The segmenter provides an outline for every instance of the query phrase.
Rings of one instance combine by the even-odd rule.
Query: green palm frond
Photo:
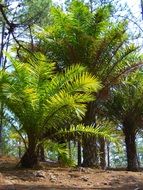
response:
[[[136,71],[127,77],[119,84],[114,87],[111,92],[111,99],[106,102],[105,104],[106,110],[111,117],[122,122],[125,118],[130,116],[130,120],[132,119],[136,124],[137,126],[137,120],[142,117],[143,109],[142,101],[143,93],[143,76],[142,71]]]
[[[13,68],[11,72],[1,71],[1,80],[0,84],[1,86],[0,97],[9,111],[14,114],[19,121],[22,125],[23,129],[27,132],[32,132],[38,135],[42,133],[48,133],[48,130],[57,129],[61,125],[67,120],[71,120],[76,117],[80,119],[84,116],[86,109],[86,103],[89,101],[93,101],[95,98],[92,92],[97,92],[101,88],[100,84],[97,79],[90,74],[88,74],[85,68],[79,65],[73,66],[67,69],[62,73],[59,74],[55,72],[55,64],[47,61],[45,57],[42,54],[38,53],[31,57],[27,57],[26,62],[22,62],[18,60],[11,59],[12,65],[13,63]]]
[[[115,23],[111,18],[111,13],[114,9],[111,5],[107,5],[99,8],[93,13],[91,13],[88,7],[84,3],[76,1],[72,1],[69,8],[66,13],[58,8],[53,10],[51,14],[52,16],[51,25],[46,28],[45,29],[42,36],[43,44],[47,49],[47,55],[50,51],[50,57],[56,61],[57,63],[61,63],[63,68],[67,67],[67,65],[74,65],[80,63],[87,66],[88,70],[96,76],[102,82],[103,86],[110,87],[110,86],[119,82],[121,78],[133,71],[142,66],[141,60],[141,56],[136,53],[138,49],[134,44],[130,44],[129,41],[131,36],[127,33],[127,20],[120,22]],[[78,3],[78,7],[74,6]]]
[[[57,133],[58,136],[62,136],[70,139],[74,139],[77,138],[75,139],[89,138],[90,140],[90,137],[103,137],[107,139],[107,140],[118,144],[119,140],[117,136],[117,132],[114,131],[112,127],[102,127],[98,126],[100,127],[90,126],[85,126],[81,124],[80,124],[76,126],[74,126],[72,125],[69,130],[67,129],[63,129]]]

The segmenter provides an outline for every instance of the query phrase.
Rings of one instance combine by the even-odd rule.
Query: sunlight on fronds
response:
[[[76,126],[74,126],[72,125],[69,130],[67,129],[63,129],[60,131],[58,133],[59,136],[68,137],[70,139],[77,139],[75,138],[79,139],[83,138],[98,137],[102,137],[108,140],[109,141],[110,141],[117,144],[119,143],[119,139],[117,134],[116,134],[117,132],[111,127],[110,126],[106,127],[97,127],[90,125],[92,126],[85,126],[81,124],[80,124]]]
[[[97,92],[101,87],[101,86],[97,79],[90,74],[88,74],[85,68],[79,65],[72,66],[68,68],[62,73],[59,74],[55,72],[55,64],[48,60],[47,60],[45,56],[37,52],[33,57],[27,57],[26,62],[22,62],[16,59],[10,58],[13,65],[13,69],[11,72],[1,71],[1,81],[0,83],[1,87],[0,96],[8,110],[14,114],[19,120],[22,125],[24,130],[28,133],[32,130],[37,136],[43,133],[48,133],[48,130],[58,130],[59,125],[64,123],[67,119],[68,122],[74,118],[72,117],[82,119],[86,111],[86,104],[87,102],[95,100],[95,98],[92,92]]]

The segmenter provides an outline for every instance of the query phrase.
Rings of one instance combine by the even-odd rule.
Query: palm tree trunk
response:
[[[21,145],[21,140],[19,140],[18,143],[18,153],[20,159],[22,154]]]
[[[0,70],[5,69],[5,66],[3,61],[4,59],[3,53],[4,49],[4,45],[5,33],[5,24],[3,21],[2,25],[1,38],[0,54]],[[2,144],[2,138],[3,124],[3,103],[1,103],[0,106],[0,155],[1,157],[3,153],[1,152],[3,152],[2,147],[3,149]],[[3,2],[6,3],[6,1]]]
[[[103,138],[99,138],[100,146],[100,165],[103,170],[106,169],[106,156],[105,143],[105,139]]]
[[[139,167],[138,169],[138,162],[137,155],[136,144],[135,139],[136,141],[136,133],[133,126],[132,128],[130,124],[131,123],[124,122],[124,127],[123,131],[125,136],[126,152],[127,158],[127,170],[130,171],[138,171]]]
[[[45,157],[45,153],[44,146],[43,144],[39,144],[37,148],[37,152],[39,161],[44,162],[46,161]]]
[[[3,154],[3,142],[2,138],[3,134],[2,136],[3,128],[3,105],[1,102],[0,107],[0,158]]]
[[[77,151],[78,154],[78,166],[81,166],[81,143],[79,141],[77,146],[78,152]]]
[[[90,138],[88,139],[84,139],[83,142],[83,161],[82,165],[86,167],[98,166],[99,164],[98,159],[99,161],[98,157],[97,140],[96,138]],[[96,112],[96,103],[94,102],[90,102],[87,107],[87,111],[84,119],[83,122],[85,126],[90,125],[92,125],[96,127],[96,118],[95,120]]]
[[[84,140],[83,145],[84,149],[83,147],[83,161],[82,166],[87,167],[91,167],[96,166],[98,167],[99,160],[98,159],[97,147],[96,140],[95,138],[92,138]]]
[[[3,153],[2,152],[2,122],[0,120],[0,157],[1,157]]]
[[[22,157],[20,161],[22,167],[27,168],[33,168],[37,166],[38,164],[38,154],[36,149],[37,147],[37,142],[35,138],[33,137],[29,137],[28,140],[29,138],[29,142],[28,147],[26,151]]]
[[[67,144],[68,145],[69,157],[72,161],[72,155],[71,144],[70,139]]]
[[[109,169],[110,167],[110,144],[111,143],[107,142],[107,165]]]

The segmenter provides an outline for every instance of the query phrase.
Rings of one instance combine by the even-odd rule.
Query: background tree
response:
[[[83,122],[87,127],[90,125],[97,129],[98,123],[97,119],[99,119],[104,103],[108,99],[113,97],[110,97],[110,93],[115,87],[113,86],[120,82],[123,77],[141,66],[142,66],[141,58],[136,53],[139,49],[130,43],[137,37],[129,35],[128,28],[127,19],[117,18],[117,12],[115,15],[115,8],[113,7],[113,3],[101,2],[101,6],[99,6],[99,2],[95,5],[93,5],[93,1],[89,1],[91,6],[75,0],[70,2],[66,11],[62,11],[59,7],[54,7],[50,9],[51,5],[50,1],[29,1],[24,1],[17,1],[14,8],[12,6],[11,1],[7,1],[8,4],[0,3],[0,8],[2,20],[5,26],[4,38],[5,50],[7,51],[15,41],[16,43],[15,49],[17,50],[16,56],[23,62],[29,62],[27,55],[23,50],[30,53],[33,59],[37,59],[33,53],[40,51],[56,63],[56,67],[55,72],[63,73],[65,68],[71,65],[76,65],[80,63],[85,66],[86,66],[87,70],[101,80],[103,88],[99,92],[94,94],[97,100],[92,102],[88,103],[86,113]],[[79,157],[81,157],[81,143],[83,146],[83,156],[84,158],[83,165],[88,166],[97,165],[99,160],[105,161],[105,141],[101,138],[96,138],[92,136],[90,139],[85,137],[79,141]],[[70,129],[70,119],[65,121],[62,125],[63,128]],[[62,143],[64,138],[55,136],[55,140]],[[40,138],[39,143],[42,138],[47,138],[49,133],[47,132]],[[10,62],[8,63],[4,54],[4,59],[5,65],[9,66]],[[3,118],[3,110],[1,113],[1,118]],[[72,140],[68,136],[68,141]],[[71,132],[69,135],[74,136]],[[3,54],[3,49],[0,53]],[[41,11],[40,17],[38,16]],[[103,122],[101,126],[105,123]]]
[[[37,0],[33,2],[33,1],[28,2],[30,1],[24,0],[25,1],[17,0],[19,1],[3,0],[5,1],[0,1],[0,22],[1,36],[0,57],[0,69],[6,69],[8,68],[10,63],[8,62],[6,57],[4,53],[3,54],[4,50],[6,52],[11,48],[14,43],[14,41],[17,45],[17,54],[19,54],[19,50],[24,48],[25,50],[23,43],[25,42],[29,42],[31,43],[31,47],[33,47],[34,40],[34,36],[31,34],[31,30],[34,24],[38,24],[38,25],[42,26],[44,22],[48,22],[48,16],[49,8],[51,4],[51,1],[41,1]],[[0,156],[2,153],[2,135],[3,115],[3,105],[1,101],[0,108]]]
[[[18,122],[22,125],[22,129],[24,130],[27,135],[28,141],[28,146],[26,151],[21,160],[21,165],[27,167],[34,167],[37,163],[37,146],[43,138],[49,138],[62,129],[60,127],[65,120],[72,119],[71,115],[74,114],[81,118],[84,114],[86,110],[86,102],[93,100],[94,98],[90,93],[99,89],[99,84],[95,78],[86,72],[84,68],[78,65],[67,69],[64,73],[58,74],[54,74],[55,67],[53,63],[47,63],[45,58],[41,55],[35,55],[35,59],[31,59],[29,58],[27,63],[23,63],[12,59],[11,61],[13,64],[13,72],[1,71],[0,96],[0,100],[3,101],[7,109],[13,113]],[[76,130],[74,131],[78,130],[78,126]],[[73,133],[73,127],[72,130]]]
[[[108,113],[114,120],[119,121],[119,124],[121,124],[121,128],[123,131],[125,138],[127,160],[128,166],[127,164],[127,169],[131,171],[137,171],[138,169],[138,162],[136,146],[136,135],[138,131],[142,126],[143,108],[142,104],[143,86],[142,84],[143,80],[143,76],[142,71],[139,71],[129,76],[121,83],[117,86],[112,89],[111,93],[111,97],[113,97],[106,103],[107,107]]]
[[[114,9],[111,4],[97,8],[92,14],[88,6],[79,1],[73,0],[66,11],[68,12],[64,12],[59,8],[53,8],[51,11],[51,23],[45,29],[40,31],[37,35],[43,42],[43,49],[46,49],[45,53],[53,60],[58,63],[58,70],[61,70],[69,65],[74,65],[80,63],[86,66],[89,72],[93,74],[101,80],[103,87],[99,93],[95,94],[97,101],[95,102],[90,102],[88,105],[86,114],[83,120],[85,125],[92,125],[96,126],[96,117],[98,114],[99,109],[98,108],[109,96],[110,87],[119,82],[121,78],[142,65],[139,57],[136,53],[137,49],[133,44],[129,43],[130,37],[127,31],[127,21],[119,21],[115,23],[112,17]],[[83,145],[83,166],[93,166],[96,162],[96,147],[93,147],[96,143],[90,140]]]

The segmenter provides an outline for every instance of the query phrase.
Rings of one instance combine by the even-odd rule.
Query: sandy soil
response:
[[[88,190],[92,189],[103,190],[110,190],[114,189],[119,190],[143,190],[143,172],[138,172],[116,171],[106,171],[94,169],[86,168],[87,169],[81,168],[71,168],[51,167],[46,163],[41,166],[43,167],[36,170],[16,169],[15,166],[17,161],[15,159],[7,158],[0,158],[0,190],[54,190],[58,189],[69,190],[75,189],[78,190]]]

